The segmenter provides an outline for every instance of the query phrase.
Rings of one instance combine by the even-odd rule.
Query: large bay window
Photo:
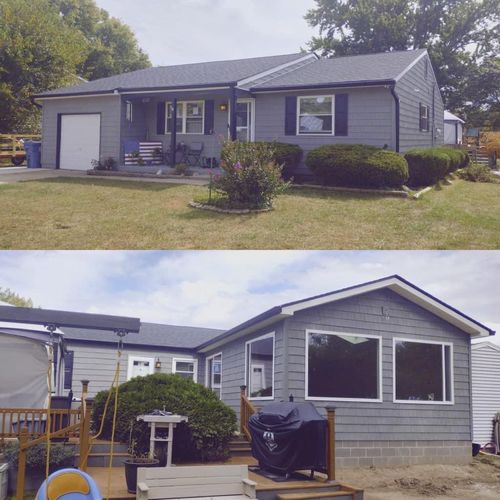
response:
[[[274,399],[274,346],[275,338],[274,333],[270,333],[250,341],[246,342],[246,384],[248,388],[248,394],[250,399]]]
[[[333,96],[308,96],[306,97],[298,97],[297,102],[297,134],[302,135],[332,135],[334,132],[333,126],[334,106],[334,100]]]
[[[453,402],[453,359],[452,344],[424,341],[420,341],[401,339],[394,339],[393,351],[394,355],[393,363],[394,391],[394,401],[409,403],[439,403],[444,404]]]
[[[306,335],[306,399],[322,400],[373,401],[378,402],[382,401],[381,386],[381,338],[373,335],[317,331],[307,330]]]
[[[177,104],[177,108],[176,131],[180,134],[204,134],[204,101],[179,101]],[[166,132],[171,133],[171,126],[173,106],[170,102],[166,102],[167,109]]]

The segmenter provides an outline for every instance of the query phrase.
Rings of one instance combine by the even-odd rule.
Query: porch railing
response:
[[[249,419],[251,415],[257,412],[257,410],[253,404],[249,400],[246,395],[246,386],[244,385],[240,387],[241,392],[240,397],[240,432],[251,442],[251,436],[248,425]]]

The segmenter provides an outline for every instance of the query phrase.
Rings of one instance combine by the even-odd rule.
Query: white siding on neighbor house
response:
[[[473,417],[473,441],[485,445],[493,440],[493,419],[496,413],[500,411],[500,346],[494,345],[489,342],[482,342],[472,346],[471,360],[472,364],[472,395]]]
[[[72,389],[75,397],[79,397],[81,393],[81,380],[85,379],[89,380],[89,396],[93,397],[97,392],[109,389],[115,373],[117,358],[117,351],[116,346],[111,346],[68,341],[68,349],[74,352]],[[172,358],[191,358],[195,356],[182,351],[177,351],[151,348],[137,349],[126,346],[121,357],[119,382],[123,383],[127,380],[128,362],[129,356],[136,356],[150,358],[159,358],[161,362],[161,369],[155,369],[154,373],[172,373]],[[200,377],[200,366],[198,366],[198,377]]]

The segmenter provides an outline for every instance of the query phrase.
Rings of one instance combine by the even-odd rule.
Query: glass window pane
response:
[[[300,110],[299,114],[302,115],[331,114],[332,108],[332,102],[331,97],[327,96],[317,96],[319,97],[303,98],[300,99]]]
[[[178,361],[177,363],[176,361],[176,371],[190,372],[194,372],[194,363],[190,362],[182,362]]]
[[[401,400],[436,401],[443,401],[443,396],[442,345],[436,344],[429,344],[404,341],[397,341],[395,347],[395,355],[396,399]]]
[[[203,123],[201,118],[187,118],[186,121],[186,133],[201,133],[203,132],[202,127]]]
[[[202,117],[203,115],[203,103],[201,102],[197,102],[193,103],[186,103],[186,107],[187,117]]]
[[[306,115],[300,117],[299,124],[300,133],[305,134],[310,133],[319,134],[323,133],[327,134],[332,132],[332,116],[319,115],[319,116]]]
[[[249,391],[250,397],[271,397],[273,394],[273,382],[274,376],[273,369],[273,351],[274,339],[271,337],[255,341],[248,345],[248,365],[249,371],[248,375]]]
[[[309,335],[308,342],[309,346],[308,361],[308,396],[314,397],[369,399],[379,399],[378,388],[379,372],[378,368],[379,340],[360,336],[347,336],[327,334],[314,334]]]

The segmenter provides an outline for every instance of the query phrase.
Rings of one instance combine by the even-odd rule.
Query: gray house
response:
[[[155,160],[160,151],[168,164],[175,163],[175,153],[180,143],[199,151],[206,158],[218,158],[222,140],[228,138],[246,141],[279,141],[300,145],[306,153],[319,145],[333,143],[364,143],[403,152],[414,146],[429,147],[443,142],[443,104],[428,54],[424,49],[324,59],[311,52],[247,59],[150,68],[51,91],[35,96],[35,101],[43,107],[42,138],[42,167],[88,170],[93,159],[111,157],[123,166],[131,152],[156,150],[151,160]],[[308,174],[303,165],[298,173]]]
[[[257,407],[294,397],[295,401],[311,401],[322,413],[328,404],[337,407],[337,462],[339,466],[408,464],[413,463],[463,463],[470,459],[472,438],[471,339],[494,335],[492,330],[413,285],[399,276],[391,276],[379,280],[274,307],[227,331],[143,323],[139,335],[126,336],[122,366],[121,381],[155,372],[176,373],[210,387],[239,415],[241,400],[241,386],[246,386],[246,397]],[[116,334],[75,328],[63,328],[68,349],[73,352],[72,378],[75,395],[79,394],[79,381],[83,378],[90,379],[91,394],[110,386],[116,360]]]

